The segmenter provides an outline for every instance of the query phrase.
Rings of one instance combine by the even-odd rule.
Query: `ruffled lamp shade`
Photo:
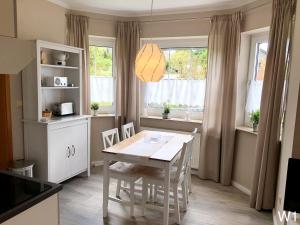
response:
[[[146,43],[138,53],[135,63],[135,73],[137,77],[141,80],[145,82],[159,82],[165,73],[166,65],[165,57],[163,53],[157,44],[151,43]]]

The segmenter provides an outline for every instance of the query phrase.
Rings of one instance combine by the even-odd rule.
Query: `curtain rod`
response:
[[[194,17],[178,19],[172,19],[148,20],[135,20],[139,18],[137,17],[132,17],[132,19],[137,21],[141,23],[148,23],[167,22],[176,22],[183,21],[202,20],[211,20],[212,16],[206,16],[204,17]],[[256,9],[273,3],[270,1],[267,2],[264,2],[263,4],[242,10],[241,11],[245,13],[252,11]],[[93,17],[88,17],[93,20],[98,20],[108,22],[114,22],[119,21],[114,19],[109,19]],[[123,17],[125,22],[129,20],[126,20],[126,17]],[[153,15],[156,16],[162,16],[160,15]],[[174,14],[168,14],[171,15],[176,15]],[[235,9],[238,10],[240,9]],[[198,12],[193,12],[196,13]],[[228,10],[230,10],[229,8]],[[234,10],[233,8],[232,10]],[[130,18],[129,16],[128,18]]]

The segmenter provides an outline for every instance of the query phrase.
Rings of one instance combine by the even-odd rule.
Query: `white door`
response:
[[[87,158],[88,154],[87,156],[88,150],[87,152],[88,146],[88,136],[87,138],[88,132],[87,132],[88,127],[87,123],[82,124],[78,125],[72,127],[72,133],[71,138],[72,136],[71,145],[71,175],[76,175],[86,170],[88,165]]]
[[[48,164],[49,162],[48,169],[49,167],[48,174],[48,181],[56,183],[58,183],[70,177],[70,164],[71,150],[69,145],[70,141],[69,142],[70,138],[69,134],[73,130],[68,127],[67,128],[63,128],[52,130],[49,133],[49,147],[48,151],[49,159]]]

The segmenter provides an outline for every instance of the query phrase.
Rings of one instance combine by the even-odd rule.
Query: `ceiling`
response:
[[[69,9],[91,12],[130,17],[133,16],[140,16],[149,15],[151,4],[151,0],[47,0],[49,1],[62,6]],[[214,10],[236,8],[251,2],[253,2],[256,0],[154,0],[154,10],[153,14],[162,14],[181,13],[201,11]]]

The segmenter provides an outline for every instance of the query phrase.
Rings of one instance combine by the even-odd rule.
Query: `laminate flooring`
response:
[[[141,210],[137,205],[134,218],[130,218],[129,213],[129,208],[118,203],[109,201],[108,218],[102,219],[102,184],[103,180],[102,171],[102,167],[92,168],[90,177],[76,177],[63,183],[63,190],[59,193],[60,207],[60,224],[65,225],[157,225],[162,224],[163,216],[162,212],[154,210],[146,209],[145,217],[141,216]],[[233,187],[228,187],[209,181],[204,181],[199,179],[195,176],[192,177],[192,187],[193,193],[190,194],[188,208],[187,212],[181,214],[181,225],[273,225],[271,212],[259,212],[249,207],[249,197]],[[116,185],[116,181],[111,179],[110,190],[110,194],[115,195]],[[174,214],[170,213],[170,224],[174,224]],[[127,194],[122,191],[122,198],[127,198]]]

